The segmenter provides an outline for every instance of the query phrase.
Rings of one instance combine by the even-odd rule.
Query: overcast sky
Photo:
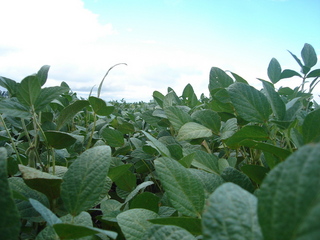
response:
[[[179,95],[189,82],[194,88],[198,96],[202,93],[208,96],[209,71],[212,66],[237,73],[258,88],[262,87],[256,78],[267,79],[267,67],[272,57],[277,58],[283,69],[287,68],[301,71],[287,49],[299,56],[304,43],[310,43],[320,56],[320,0],[314,0],[112,0],[0,0],[0,75],[19,81],[38,70],[43,65],[50,65],[49,78],[45,86],[56,86],[64,80],[77,95],[87,99],[92,86],[95,97],[101,79],[110,67],[118,63],[127,63],[127,66],[119,65],[111,71],[104,83],[101,97],[107,101],[124,99],[129,102],[136,101],[150,101],[154,90],[166,93],[167,87],[172,87]],[[285,86],[296,87],[297,81],[279,81],[276,87]],[[320,85],[315,92],[320,93]]]

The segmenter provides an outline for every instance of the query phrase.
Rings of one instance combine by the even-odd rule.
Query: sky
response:
[[[51,65],[46,86],[57,86],[64,80],[79,97],[88,98],[89,94],[96,96],[100,82],[109,68],[118,63],[127,63],[113,68],[105,79],[100,97],[107,101],[124,99],[128,102],[148,101],[152,99],[152,91],[159,91],[166,95],[168,86],[173,88],[179,96],[188,82],[192,85],[198,97],[203,93],[208,96],[209,73],[212,66],[237,73],[258,89],[262,87],[258,78],[268,80],[267,71],[268,64],[273,57],[279,61],[283,69],[292,69],[299,72],[300,68],[287,50],[289,50],[300,58],[300,52],[305,43],[310,43],[315,49],[320,63],[320,0],[116,0],[0,0],[0,76],[7,77],[19,82],[25,77],[36,72],[44,65]],[[281,80],[275,87],[283,86],[296,87],[301,83],[298,79]],[[320,84],[314,91],[316,97],[320,93]],[[315,68],[320,68],[319,62]]]

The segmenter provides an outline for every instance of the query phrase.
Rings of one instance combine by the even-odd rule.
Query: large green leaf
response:
[[[72,136],[71,134],[63,132],[57,131],[48,131],[44,132],[47,141],[50,146],[57,149],[61,149],[66,148],[70,146],[75,143],[77,139]]]
[[[241,167],[242,172],[243,172],[254,181],[258,184],[261,184],[263,180],[269,171],[268,169],[262,166],[256,165],[245,165]]]
[[[200,102],[198,100],[193,88],[191,84],[187,84],[183,91],[182,96],[182,97],[185,101],[187,106],[191,107],[191,108],[199,104]]]
[[[2,87],[7,89],[10,95],[10,97],[15,97],[17,91],[18,85],[19,84],[15,81],[11,79],[4,77],[0,76],[0,86],[2,86]]]
[[[202,109],[204,110],[195,111],[191,116],[193,119],[200,123],[204,126],[212,130],[212,132],[218,135],[220,131],[221,125],[221,118],[218,113],[209,109]]]
[[[202,221],[203,227],[203,240],[226,239],[249,240],[256,240],[263,239],[258,221],[257,212],[257,201],[256,197],[236,185],[232,183],[223,183],[209,198],[207,207],[203,215]]]
[[[236,184],[249,192],[253,193],[255,189],[251,181],[248,176],[241,172],[235,168],[231,167],[226,167],[221,174],[221,178],[222,177],[224,181],[229,182]]]
[[[315,142],[319,142],[320,140],[320,129],[319,125],[320,115],[320,109],[318,109],[311,112],[305,117],[302,127],[302,133],[304,140],[305,143]]]
[[[150,210],[155,212],[158,213],[159,209],[159,204],[160,198],[154,194],[150,192],[144,192],[142,193],[137,195],[131,200],[129,205],[130,209],[141,208]]]
[[[257,122],[262,123],[268,120],[271,113],[270,105],[265,95],[256,89],[246,84],[237,82],[231,85],[228,89],[230,96],[232,102],[234,106],[236,111],[239,115],[241,117],[245,120],[249,122]]]
[[[148,143],[147,144],[155,149],[163,156],[169,157],[171,156],[170,152],[166,146],[166,145],[161,142],[157,139],[155,138],[150,134],[144,131],[140,131],[150,140],[146,142]]]
[[[192,121],[192,119],[188,113],[181,108],[175,106],[171,106],[164,109],[166,115],[168,119],[176,131],[178,131],[184,124]]]
[[[114,110],[114,106],[108,106],[106,102],[102,99],[97,97],[91,96],[89,97],[89,101],[95,113],[102,116],[107,116],[111,114]]]
[[[210,71],[209,92],[210,91],[216,88],[226,88],[233,83],[233,79],[222,70],[221,69],[216,67],[212,67]]]
[[[46,82],[48,75],[48,74],[50,67],[49,65],[44,65],[44,67],[43,65],[37,73],[37,75],[40,85],[43,86]]]
[[[280,76],[280,79],[289,78],[295,76],[302,77],[299,73],[293,70],[287,69],[283,70],[283,71]]]
[[[202,151],[199,150],[195,152],[195,155],[193,160],[192,163],[193,166],[207,171],[213,173],[219,173],[218,158],[216,155],[212,154]]]
[[[238,129],[237,120],[236,118],[231,118],[226,121],[226,122],[222,124],[220,136],[221,140],[224,140],[230,138],[237,130]]]
[[[101,131],[101,133],[100,133],[103,139],[106,140],[107,144],[111,146],[112,147],[120,147],[124,145],[124,138],[123,133],[117,130],[109,128],[110,127],[104,127]]]
[[[269,64],[268,69],[268,76],[272,83],[276,83],[280,80],[281,72],[281,67],[277,59],[273,58],[272,58]]]
[[[159,103],[157,104],[161,107],[163,107],[163,101],[165,96],[161,93],[158,91],[154,91],[153,93],[153,97],[156,103]]]
[[[20,227],[21,223],[20,222],[20,217],[12,195],[11,190],[8,183],[7,168],[7,152],[5,148],[1,147],[0,150],[0,206],[2,206],[2,210],[0,218],[0,239],[5,239],[12,240],[19,239]]]
[[[317,61],[317,55],[314,49],[310,44],[306,43],[305,44],[301,52],[301,56],[305,66],[311,68],[316,65]]]
[[[300,148],[282,163],[278,164],[267,176],[264,180],[258,195],[258,212],[260,224],[265,240],[274,239],[272,240],[295,239],[318,239],[320,235],[320,174],[320,144],[314,145],[306,145]]]
[[[264,141],[268,139],[269,137],[269,135],[265,129],[259,126],[253,125],[247,125],[249,126],[245,126],[238,131],[229,138],[227,139],[226,144],[229,146],[227,147],[233,148],[235,149],[240,147],[241,145],[241,141],[248,139],[250,139],[260,141]]]
[[[149,228],[153,225],[147,220],[149,219],[153,219],[159,217],[157,216],[159,215],[152,211],[145,209],[130,209],[130,210],[120,213],[117,217],[118,223],[124,235],[127,240],[141,240],[148,228]]]
[[[57,120],[57,128],[55,129],[59,130],[63,125],[72,120],[75,115],[76,114],[83,109],[88,106],[89,106],[89,102],[86,100],[76,100],[76,101],[66,107],[61,111],[59,116]]]
[[[275,91],[274,86],[270,83],[263,80],[261,80],[263,85],[264,90],[268,100],[271,106],[273,113],[278,120],[283,120],[285,116],[286,111],[286,107],[283,101],[280,97],[278,93]]]
[[[19,164],[19,169],[22,174],[24,180],[27,185],[31,188],[43,193],[44,194],[49,198],[47,199],[55,199],[59,197],[60,195],[60,186],[62,182],[62,178],[55,176],[45,172],[42,172],[36,169]]]
[[[189,140],[201,138],[211,137],[212,135],[212,131],[208,128],[200,124],[193,122],[188,122],[181,127],[178,133],[177,138],[178,141]]]
[[[200,181],[197,177],[193,175],[184,167],[178,162],[170,158],[166,158],[162,157],[155,160],[155,165],[156,171],[166,193],[172,205],[179,211],[184,215],[194,217],[199,217],[201,213],[204,206],[204,190]]]
[[[158,240],[162,239],[169,240],[196,240],[196,238],[189,232],[183,228],[177,226],[167,225],[163,226],[159,225],[155,225],[148,229],[148,230],[144,236],[143,236],[142,240]]]
[[[2,100],[0,106],[0,113],[4,113],[9,116],[13,117],[24,118],[30,118],[31,116],[30,109],[18,102],[12,99],[4,99],[6,100]]]
[[[63,178],[63,182],[61,185],[61,197],[68,212],[74,216],[78,215],[82,211],[87,210],[95,204],[104,188],[106,179],[111,161],[111,151],[110,147],[105,145],[91,148],[82,153],[69,168]]]
[[[32,75],[23,79],[18,86],[17,97],[20,102],[20,103],[30,106],[34,105],[35,102],[39,95],[41,90],[41,86],[38,78],[36,75]]]
[[[43,109],[44,108],[55,99],[57,98],[63,93],[69,90],[68,89],[68,88],[56,86],[54,87],[41,88],[39,95],[36,100],[34,104],[36,111],[39,111]]]

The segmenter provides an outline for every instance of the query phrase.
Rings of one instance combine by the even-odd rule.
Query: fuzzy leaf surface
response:
[[[212,135],[212,131],[208,128],[200,124],[193,122],[188,122],[181,127],[178,133],[177,138],[179,141],[196,139],[198,138],[202,138],[211,137]]]

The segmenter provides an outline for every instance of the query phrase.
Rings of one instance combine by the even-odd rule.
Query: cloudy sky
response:
[[[320,55],[320,1],[316,0],[166,0],[12,0],[0,0],[0,75],[19,81],[26,76],[36,72],[43,65],[51,65],[47,86],[55,86],[65,81],[78,96],[87,98],[91,89],[95,96],[101,80],[108,69],[116,63],[127,63],[113,68],[104,83],[101,97],[106,100],[149,101],[154,90],[166,93],[167,87],[172,87],[180,95],[185,85],[191,83],[199,97],[202,92],[208,97],[209,70],[213,66],[237,73],[259,89],[260,83],[256,78],[267,79],[267,67],[272,57],[277,58],[283,69],[287,68],[301,71],[287,49],[299,56],[304,43],[310,43]],[[292,80],[279,82],[276,86],[296,86],[297,82]]]

